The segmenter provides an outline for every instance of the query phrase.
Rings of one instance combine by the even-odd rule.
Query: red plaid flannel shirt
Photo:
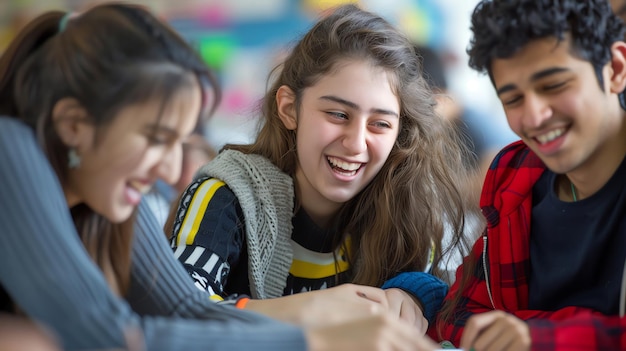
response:
[[[470,256],[479,261],[471,281],[464,289],[461,300],[454,313],[458,318],[453,324],[443,323],[441,330],[444,338],[458,345],[466,320],[473,314],[497,309],[506,311],[527,322],[530,328],[533,351],[596,350],[626,350],[626,317],[604,315],[586,308],[568,307],[555,311],[528,310],[529,241],[532,200],[532,188],[545,169],[545,164],[519,140],[506,147],[496,156],[487,173],[481,196],[480,205],[488,222],[487,235],[475,243]],[[491,295],[490,299],[483,263],[483,248],[487,245],[488,282]],[[447,299],[454,295],[459,287],[456,282],[447,294]],[[463,265],[457,271],[457,283],[463,275]],[[429,334],[435,334],[432,329]]]

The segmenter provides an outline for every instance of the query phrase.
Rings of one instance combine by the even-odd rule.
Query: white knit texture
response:
[[[293,229],[292,224],[294,194],[292,178],[283,172],[267,159],[259,155],[247,154],[232,150],[224,150],[213,160],[196,172],[195,178],[207,176],[217,178],[225,182],[239,200],[245,219],[246,233],[249,261],[248,273],[252,298],[263,299],[282,296],[292,261],[291,234]]]

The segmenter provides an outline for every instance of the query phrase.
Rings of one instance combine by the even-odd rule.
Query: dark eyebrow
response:
[[[336,96],[328,95],[324,95],[326,96],[322,96],[318,99],[332,101],[346,106],[350,108],[360,110],[360,109],[359,105],[358,105],[353,102],[340,98]],[[396,112],[384,109],[374,108],[369,111],[377,114],[381,114],[394,116],[399,118],[399,116]]]
[[[158,133],[162,133],[169,134],[170,137],[177,137],[179,136],[178,131],[166,126],[161,125],[161,124],[156,123],[154,124],[149,124],[144,127],[145,130],[149,133],[155,134]]]
[[[532,82],[536,81],[551,75],[567,71],[569,71],[569,69],[561,67],[554,67],[534,73],[529,80]],[[496,90],[498,96],[516,88],[516,84],[508,84],[501,87]]]

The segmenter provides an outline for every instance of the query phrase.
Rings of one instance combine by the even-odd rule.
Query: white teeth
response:
[[[561,128],[554,130],[542,135],[536,137],[537,140],[542,144],[552,141],[563,134],[566,130],[564,128]]]
[[[331,165],[335,167],[340,168],[343,170],[348,171],[355,171],[359,169],[361,167],[362,163],[353,163],[345,162],[333,157],[329,157],[327,158]]]
[[[143,194],[145,194],[150,191],[151,187],[149,186],[147,186],[143,183],[136,181],[130,181],[129,184],[132,188]]]

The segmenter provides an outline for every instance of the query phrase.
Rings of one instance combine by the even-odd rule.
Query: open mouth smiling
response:
[[[561,136],[566,130],[565,128],[559,128],[549,132],[535,137],[536,140],[541,144],[545,144],[550,142]]]
[[[364,164],[364,163],[347,162],[331,156],[328,156],[327,159],[329,164],[334,171],[346,176],[353,176],[357,174]]]

